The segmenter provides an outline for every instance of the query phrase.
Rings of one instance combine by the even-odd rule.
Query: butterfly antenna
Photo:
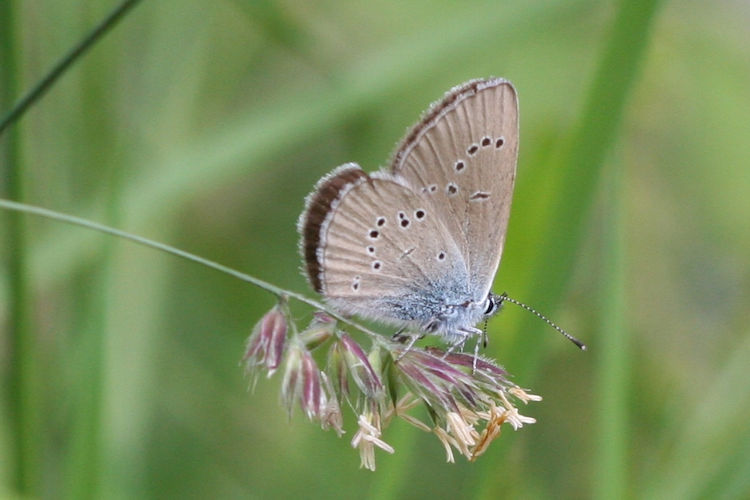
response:
[[[545,316],[531,307],[510,297],[504,292],[500,297],[500,304],[505,301],[509,302],[518,306],[533,314],[545,322],[577,346],[582,350],[586,350],[587,348],[585,344],[568,333]]]

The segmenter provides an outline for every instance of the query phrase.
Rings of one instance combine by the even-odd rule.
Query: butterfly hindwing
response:
[[[372,317],[395,324],[421,324],[438,314],[441,306],[452,293],[459,299],[466,296],[468,277],[460,250],[442,222],[440,216],[426,198],[397,176],[382,172],[367,175],[355,164],[346,164],[323,178],[309,199],[300,222],[308,275],[314,287],[333,305],[343,312]]]

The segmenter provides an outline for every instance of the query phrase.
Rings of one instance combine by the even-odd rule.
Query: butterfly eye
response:
[[[484,313],[485,316],[489,316],[493,314],[497,308],[497,304],[492,296],[488,296],[487,301],[487,306]]]

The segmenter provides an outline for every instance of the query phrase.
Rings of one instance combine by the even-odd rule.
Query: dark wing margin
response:
[[[315,187],[314,191],[307,196],[304,209],[298,221],[298,230],[301,236],[300,245],[300,252],[303,258],[307,277],[314,290],[319,293],[323,293],[322,274],[322,252],[321,247],[325,240],[325,233],[332,209],[334,209],[342,197],[347,187],[369,177],[356,163],[347,163],[339,167],[319,180]]]

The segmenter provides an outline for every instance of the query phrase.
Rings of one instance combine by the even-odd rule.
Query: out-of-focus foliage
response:
[[[279,401],[280,376],[259,380],[252,395],[239,363],[253,325],[275,302],[271,295],[225,275],[89,231],[27,217],[32,321],[40,372],[39,482],[42,496],[56,498],[93,492],[100,498],[467,498],[471,497],[576,498],[603,495],[607,484],[625,481],[620,493],[639,498],[744,498],[750,494],[750,437],[745,418],[750,412],[750,155],[750,7],[744,2],[665,2],[656,12],[614,143],[606,155],[592,204],[571,211],[584,227],[582,238],[547,241],[555,194],[565,182],[564,164],[617,18],[618,2],[261,1],[143,2],[68,73],[17,124],[27,202],[95,220],[177,246],[299,292],[309,290],[300,272],[295,224],[305,196],[319,177],[341,163],[356,161],[369,171],[385,164],[397,140],[425,107],[452,86],[470,78],[494,75],[511,79],[520,94],[521,148],[517,186],[505,251],[494,289],[529,303],[559,305],[547,313],[590,346],[583,354],[541,322],[530,322],[512,305],[490,322],[489,356],[497,358],[520,385],[545,398],[523,410],[539,422],[513,433],[510,427],[476,463],[448,464],[437,440],[400,421],[381,437],[395,448],[395,455],[377,454],[377,472],[359,470],[359,454],[349,446],[357,422],[346,421],[344,438],[309,423],[300,411],[289,421]],[[28,89],[113,6],[115,2],[16,2],[17,88]],[[11,418],[15,401],[5,396],[0,407],[0,494],[14,494]],[[547,245],[576,256],[562,292],[545,293],[535,268],[557,268],[555,261],[538,262],[537,255],[556,255]],[[9,294],[4,266],[0,268],[0,377],[15,360],[7,335]],[[613,289],[624,293],[624,316],[601,317]],[[620,457],[614,470],[602,466],[603,455]],[[293,312],[305,323],[311,311],[293,304]],[[603,361],[612,359],[623,367],[613,375]],[[607,343],[610,328],[624,339],[620,344]],[[607,433],[609,421],[619,422],[615,436]]]

